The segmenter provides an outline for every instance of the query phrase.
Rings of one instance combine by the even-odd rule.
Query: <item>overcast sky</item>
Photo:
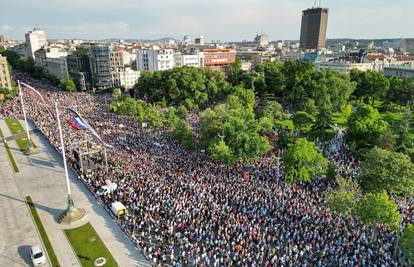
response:
[[[0,0],[0,34],[11,39],[24,39],[24,33],[36,25],[45,30],[49,38],[77,38],[92,39],[115,38],[137,38],[152,39],[164,37],[173,37],[181,39],[186,33],[193,37],[203,35],[209,40],[239,40],[252,39],[258,31],[268,34],[271,40],[285,39],[299,39],[301,16],[301,10],[312,7],[314,0],[149,0]],[[414,0],[322,0],[322,6],[330,8],[327,38],[387,38],[414,37]]]

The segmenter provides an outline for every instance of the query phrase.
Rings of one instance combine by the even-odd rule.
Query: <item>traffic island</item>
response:
[[[97,266],[114,267],[119,266],[95,230],[90,223],[86,223],[86,224],[77,228],[69,229],[65,229],[64,231],[70,243],[81,263],[83,267],[93,267]],[[100,266],[104,262],[106,263]]]
[[[57,258],[55,253],[48,236],[42,222],[34,204],[30,196],[26,196],[26,202],[29,207],[30,212],[35,223],[45,248],[52,267],[59,267],[60,265]]]

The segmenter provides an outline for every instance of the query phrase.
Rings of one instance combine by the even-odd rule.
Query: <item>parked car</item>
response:
[[[106,185],[102,186],[96,191],[96,195],[99,196],[104,196],[109,194],[113,192],[117,189],[117,184],[115,183],[109,183]]]
[[[41,248],[39,245],[34,245],[30,247],[30,254],[32,262],[34,266],[38,266],[42,265],[46,263],[46,257]]]

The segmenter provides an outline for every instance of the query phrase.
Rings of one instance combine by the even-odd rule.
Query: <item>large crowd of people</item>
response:
[[[379,227],[380,234],[374,234],[375,228],[364,226],[353,217],[343,217],[332,214],[323,201],[326,191],[333,183],[326,179],[318,178],[307,184],[288,184],[283,181],[283,164],[280,159],[280,151],[276,150],[250,166],[250,179],[243,179],[243,165],[228,166],[211,160],[202,150],[188,151],[169,138],[168,134],[142,127],[131,118],[110,113],[106,104],[108,96],[63,92],[44,81],[35,80],[21,73],[17,73],[18,78],[33,86],[41,92],[47,104],[53,107],[56,100],[61,108],[65,143],[70,162],[73,166],[72,149],[87,137],[92,139],[91,135],[76,129],[66,122],[71,116],[64,107],[75,107],[105,141],[112,146],[107,152],[107,166],[103,165],[87,175],[78,174],[94,192],[109,180],[117,184],[117,191],[102,197],[103,203],[108,206],[115,201],[120,201],[127,207],[128,213],[120,222],[128,234],[136,243],[150,262],[155,265],[188,266],[393,266],[403,266],[407,264],[397,252],[395,236],[386,229]],[[25,90],[24,99],[28,116],[55,147],[59,148],[58,134],[55,121],[43,106]],[[324,149],[324,153],[336,166],[337,172],[347,177],[358,174],[355,161],[348,152],[343,134],[340,130],[335,137]],[[22,117],[21,107],[18,97],[2,106],[1,117]],[[405,222],[414,222],[413,201],[405,203],[403,213]]]

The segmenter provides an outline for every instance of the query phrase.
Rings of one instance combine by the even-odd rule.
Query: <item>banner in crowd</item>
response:
[[[20,82],[20,86],[21,85],[31,90],[29,92],[40,101],[42,105],[46,108],[50,115],[54,118],[56,118],[56,117],[51,108],[47,104],[40,93],[37,90],[31,86],[23,82]]]

